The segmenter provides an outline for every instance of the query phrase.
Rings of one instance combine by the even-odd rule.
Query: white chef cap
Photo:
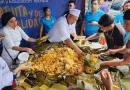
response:
[[[80,10],[76,9],[70,9],[69,13],[75,16],[79,17],[80,13]]]

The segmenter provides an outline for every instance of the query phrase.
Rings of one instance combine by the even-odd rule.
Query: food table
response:
[[[100,71],[99,66],[96,69],[89,67],[88,57],[91,58],[93,58],[91,62],[95,64],[96,62],[100,63],[101,59],[107,58],[110,59],[115,58],[110,56],[110,57],[106,55],[106,56],[102,54],[97,56],[97,55],[91,53],[92,50],[90,48],[87,42],[87,45],[83,46],[80,47],[79,42],[78,45],[85,53],[87,53],[87,57],[84,55],[81,57],[78,56],[72,49],[68,47],[63,43],[44,43],[32,48],[36,53],[36,55],[31,55],[27,63],[30,67],[31,68],[24,72],[24,76],[20,76],[17,80],[19,83],[19,87],[18,87],[14,90],[65,90],[70,86],[77,86],[85,89],[92,90],[105,90],[105,89],[101,80],[100,75],[98,72]],[[114,83],[113,90],[129,90],[129,86],[125,86],[129,84],[128,79],[129,79],[128,75],[124,76],[117,68],[113,67],[112,67],[108,70],[110,70],[112,78]],[[78,72],[79,67],[85,66],[83,65],[86,65],[84,71],[83,71],[79,73]],[[90,53],[90,56],[88,56],[89,55],[88,53]],[[123,78],[123,79],[120,78],[124,77]],[[99,57],[100,55],[100,59]]]

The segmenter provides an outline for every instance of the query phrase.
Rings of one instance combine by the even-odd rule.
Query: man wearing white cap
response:
[[[49,37],[49,42],[60,42],[65,41],[66,44],[70,47],[74,49],[78,54],[82,54],[82,52],[74,43],[71,39],[70,36],[71,34],[73,37],[77,36],[75,28],[76,20],[77,22],[80,12],[80,10],[76,9],[71,9],[69,13],[69,14],[66,15],[59,18],[56,22],[53,27],[49,32],[48,34],[50,38]]]

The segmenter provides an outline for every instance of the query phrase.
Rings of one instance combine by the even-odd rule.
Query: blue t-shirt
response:
[[[53,26],[56,20],[55,17],[51,16],[50,15],[50,20],[47,20],[46,17],[43,17],[40,22],[40,25],[43,26],[43,32],[44,34],[48,33]]]
[[[101,16],[105,14],[102,10],[99,9],[98,12],[97,12],[93,14],[91,11],[87,11],[85,16],[84,19],[85,23],[86,21],[85,29],[85,33],[84,31],[85,35],[90,36],[94,34],[95,32],[96,34],[99,28],[99,26],[96,26],[89,24],[94,21],[98,22],[101,17]]]
[[[122,11],[121,13],[117,14],[114,19],[114,23],[119,23],[120,21],[121,25],[124,25],[124,21],[123,17],[124,15]]]
[[[124,18],[123,20],[124,13],[122,12],[118,14],[117,14],[114,19],[114,23],[119,23],[120,21],[121,25],[124,25]],[[129,38],[129,32],[126,31],[126,44],[128,42]]]

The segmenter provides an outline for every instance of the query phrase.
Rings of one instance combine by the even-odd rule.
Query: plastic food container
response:
[[[29,54],[27,52],[23,52],[18,55],[18,59],[20,60],[20,63],[23,63],[27,61],[29,57]]]

